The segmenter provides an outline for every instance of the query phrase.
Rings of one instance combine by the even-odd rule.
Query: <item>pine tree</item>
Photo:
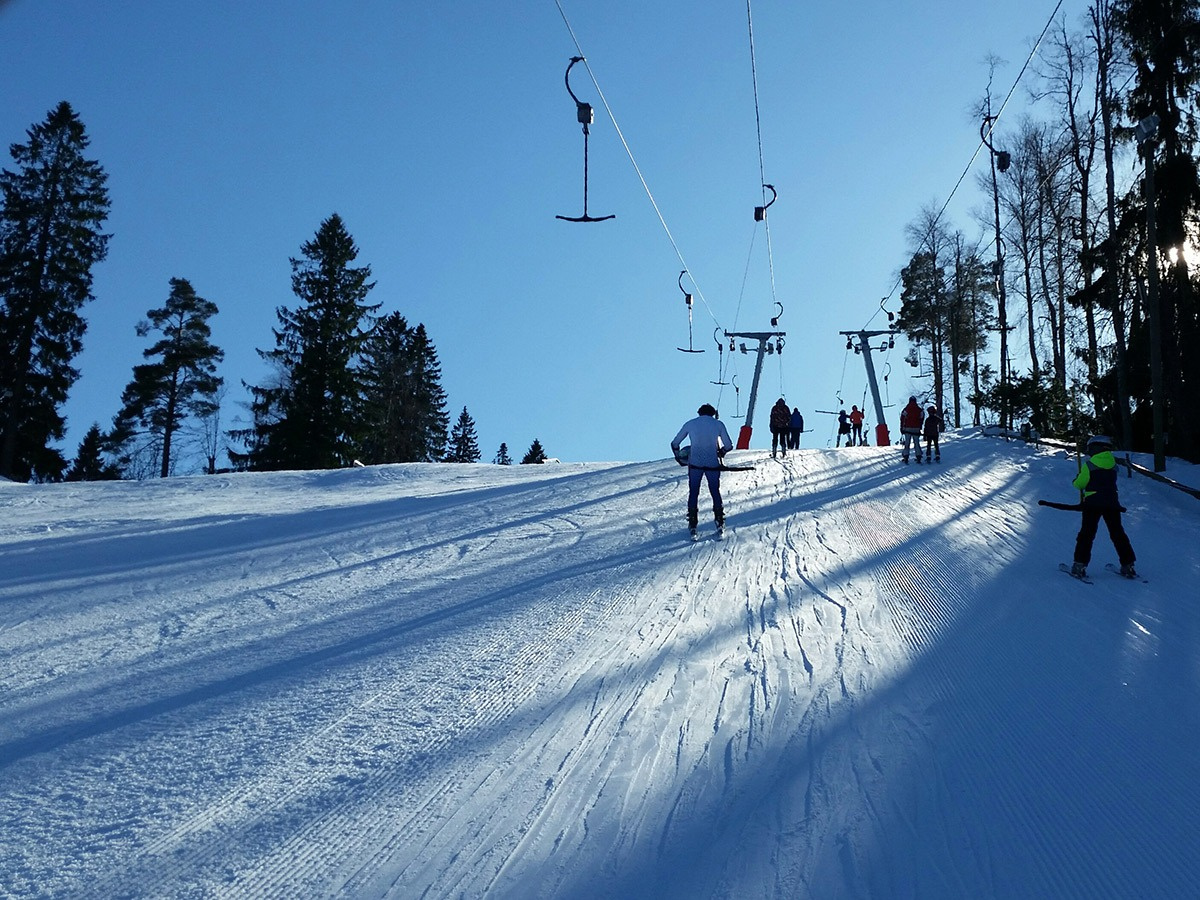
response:
[[[1152,115],[1159,117],[1155,135],[1140,150],[1154,154],[1156,232],[1160,264],[1168,269],[1159,286],[1159,323],[1166,434],[1170,435],[1172,453],[1200,460],[1200,418],[1194,414],[1196,392],[1200,385],[1200,354],[1193,352],[1200,340],[1200,299],[1184,253],[1176,253],[1173,262],[1170,253],[1191,243],[1200,206],[1200,164],[1195,153],[1198,136],[1196,121],[1197,92],[1200,87],[1200,0],[1114,0],[1112,7],[1114,27],[1137,72],[1127,97],[1130,120],[1140,122]],[[1131,322],[1131,355],[1147,359],[1151,354],[1148,320],[1144,329]],[[1143,384],[1140,391],[1132,384],[1130,393],[1143,395],[1138,405],[1149,409],[1151,389]],[[1132,200],[1143,207],[1144,191],[1135,191]]]
[[[94,423],[86,433],[78,448],[75,459],[66,473],[65,480],[69,482],[88,481],[115,480],[120,479],[120,468],[104,458],[106,441],[98,423]]]
[[[506,442],[502,442],[499,447],[498,451],[493,461],[496,465],[511,465],[513,461],[509,453]]]
[[[543,463],[547,458],[544,450],[539,440],[535,438],[532,443],[530,448],[522,459],[520,464],[536,464]]]
[[[111,439],[124,461],[137,452],[136,445],[148,434],[160,452],[160,478],[171,473],[173,440],[189,416],[201,420],[213,415],[222,381],[216,374],[216,366],[223,358],[223,351],[212,344],[208,320],[219,311],[216,305],[198,295],[186,279],[171,278],[169,297],[163,307],[148,311],[149,320],[138,324],[137,333],[143,338],[153,330],[163,336],[142,354],[150,362],[134,367],[133,378],[124,390],[121,409],[115,419]]]
[[[365,434],[361,459],[369,464],[435,461],[442,458],[446,445],[448,421],[445,393],[440,384],[441,372],[436,352],[422,324],[412,329],[400,313],[391,313],[380,320],[364,348],[362,364],[363,415]]]
[[[449,448],[446,458],[446,462],[471,463],[480,462],[481,454],[478,444],[476,426],[465,405],[456,423],[451,432],[449,442]]]
[[[81,350],[87,324],[79,312],[92,297],[92,267],[105,258],[109,236],[100,232],[109,208],[105,174],[98,162],[83,157],[89,141],[81,120],[65,101],[27,132],[29,142],[9,148],[18,169],[0,171],[3,200],[0,210],[0,475],[18,480],[60,477],[66,464],[61,452],[48,444],[65,436],[65,421],[58,411],[80,373],[71,364]]]
[[[291,259],[293,291],[302,303],[294,311],[281,307],[276,311],[281,327],[274,330],[276,348],[258,353],[276,368],[277,378],[270,384],[251,387],[253,428],[230,433],[245,442],[249,449],[242,459],[231,453],[235,461],[256,469],[308,468],[313,469],[341,467],[359,457],[364,435],[359,357],[371,331],[363,325],[378,307],[364,302],[373,285],[369,266],[353,267],[359,251],[340,217],[336,213],[322,223],[314,238],[301,246],[302,257]]]

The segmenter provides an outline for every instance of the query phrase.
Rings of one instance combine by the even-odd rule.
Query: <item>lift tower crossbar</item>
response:
[[[782,353],[782,339],[787,333],[780,331],[768,332],[734,333],[725,331],[725,337],[731,339],[740,338],[758,341],[757,357],[745,422],[740,430],[737,442],[737,449],[741,450],[748,449],[752,431],[753,418],[764,358],[770,346],[770,352],[774,352],[777,345],[778,352]],[[743,351],[748,352],[744,346]]]
[[[859,341],[858,348],[863,355],[869,383],[876,411],[877,423],[875,430],[877,446],[890,446],[890,438],[887,427],[873,361],[871,355],[870,339],[882,335],[888,335],[890,343],[896,332],[890,329],[882,331],[843,331],[838,333],[851,339],[857,337]]]

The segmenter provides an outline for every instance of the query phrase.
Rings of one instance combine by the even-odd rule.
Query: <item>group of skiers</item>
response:
[[[1134,567],[1136,557],[1121,520],[1123,509],[1118,499],[1116,465],[1111,438],[1098,435],[1090,438],[1086,446],[1087,457],[1072,485],[1081,493],[1082,524],[1077,536],[1070,574],[1084,580],[1099,522],[1104,521],[1120,561],[1119,573],[1128,578],[1138,577]],[[734,444],[716,409],[709,403],[699,407],[697,416],[685,423],[670,443],[677,462],[688,467],[687,521],[692,540],[697,539],[699,494],[702,481],[706,481],[711,495],[718,539],[723,537],[725,524],[724,506],[720,490],[720,473],[725,467],[723,459]],[[903,439],[903,462],[908,463],[910,446],[915,442],[917,462],[922,460],[921,437],[925,438],[925,458],[940,462],[939,433],[945,422],[936,407],[931,405],[924,411],[913,395],[901,413],[900,422]],[[772,455],[799,447],[799,433],[803,431],[803,420],[798,410],[790,411],[781,397],[771,412]],[[861,417],[856,429],[861,440]]]
[[[785,399],[781,397],[776,402],[772,408],[769,419],[769,427],[772,437],[772,457],[776,458],[777,450],[785,456],[787,449],[798,449],[800,444],[800,436],[804,429],[804,422],[803,417],[798,408],[789,409]]]

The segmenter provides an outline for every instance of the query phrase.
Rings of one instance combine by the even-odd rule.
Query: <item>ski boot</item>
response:
[[[1072,565],[1070,573],[1073,577],[1083,579],[1087,578],[1087,573],[1085,564],[1077,561],[1074,561]]]
[[[1129,579],[1135,579],[1139,577],[1132,563],[1121,565],[1118,574]]]

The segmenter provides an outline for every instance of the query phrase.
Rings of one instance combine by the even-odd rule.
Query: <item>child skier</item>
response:
[[[717,410],[711,405],[706,403],[699,407],[697,417],[686,422],[671,442],[672,453],[680,464],[688,466],[689,490],[687,504],[687,514],[689,531],[693,540],[697,538],[698,516],[698,500],[701,482],[706,479],[713,504],[713,511],[719,537],[723,536],[725,519],[720,488],[721,459],[734,445],[725,426],[717,417]],[[682,440],[689,438],[690,446],[684,451]]]
[[[1113,442],[1108,436],[1097,435],[1088,439],[1086,450],[1088,456],[1072,485],[1083,493],[1081,527],[1077,537],[1071,574],[1080,578],[1086,578],[1086,567],[1090,561],[1093,542],[1097,533],[1099,521],[1103,519],[1118,555],[1121,576],[1137,578],[1134,566],[1136,557],[1121,520],[1122,508],[1118,498],[1116,461],[1112,452]]]
[[[902,458],[904,463],[908,464],[910,444],[915,442],[916,448],[916,459],[918,463],[922,462],[921,438],[924,414],[915,397],[910,395],[908,403],[900,413],[900,426],[904,441]]]
[[[940,462],[940,445],[939,436],[943,423],[943,418],[934,405],[930,405],[927,409],[923,430],[923,434],[926,444],[926,458]]]

